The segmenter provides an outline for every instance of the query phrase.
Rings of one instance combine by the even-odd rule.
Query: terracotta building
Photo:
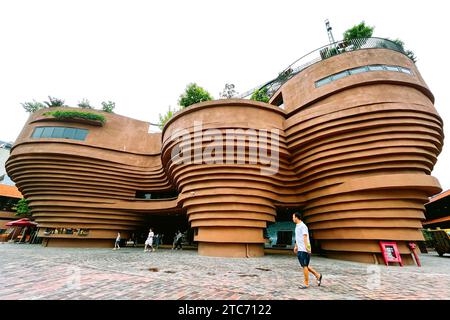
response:
[[[339,43],[335,46],[322,48],[286,70],[284,76],[266,85],[272,98],[266,103],[245,99],[216,100],[196,104],[177,112],[160,133],[148,133],[150,123],[98,111],[106,117],[106,124],[73,119],[60,120],[44,115],[48,108],[31,114],[15,143],[6,170],[29,202],[45,244],[51,246],[111,246],[119,230],[123,237],[166,221],[178,223],[187,216],[201,255],[252,257],[264,255],[265,229],[284,213],[289,221],[290,212],[300,209],[309,227],[315,250],[329,257],[373,263],[381,260],[379,240],[395,240],[406,263],[413,263],[407,242],[424,240],[420,230],[428,197],[442,191],[439,182],[430,175],[443,145],[442,121],[433,105],[434,98],[413,61],[391,42],[382,38],[360,44]],[[233,141],[233,147],[225,151],[217,137]],[[256,161],[249,161],[254,151],[260,156]],[[228,159],[218,160],[222,151]],[[266,132],[268,144],[261,143]],[[62,228],[73,232],[53,232]]]

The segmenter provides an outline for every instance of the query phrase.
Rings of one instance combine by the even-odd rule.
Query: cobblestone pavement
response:
[[[17,244],[0,244],[0,299],[193,299],[223,299],[227,300],[250,299],[301,299],[450,299],[450,256],[438,257],[435,252],[420,256],[422,267],[411,266],[401,267],[362,264],[335,260],[312,256],[312,266],[324,274],[322,286],[318,287],[314,281],[309,289],[301,290],[297,287],[304,280],[295,255],[268,255],[264,257],[251,259],[206,257],[198,256],[196,251],[175,251],[164,249],[149,253],[137,248],[125,248],[115,251],[108,249],[45,248],[39,245]]]

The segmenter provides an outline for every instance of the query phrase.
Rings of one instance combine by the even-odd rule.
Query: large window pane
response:
[[[54,127],[44,127],[44,129],[41,135],[41,138],[51,138],[53,131]]]
[[[382,71],[384,70],[383,66],[379,65],[371,65],[370,67],[369,65],[369,70],[372,71]]]
[[[349,75],[348,71],[345,71],[341,72],[332,76],[333,80],[337,80],[347,76]]]
[[[331,77],[327,77],[327,78],[322,79],[318,81],[316,81],[316,87],[319,87],[328,83],[331,82]]]
[[[368,69],[365,65],[364,67],[360,67],[349,70],[350,72],[350,74],[357,74],[365,72],[369,71],[368,70]]]
[[[85,140],[86,136],[88,132],[88,130],[84,129],[76,129],[76,130],[75,134],[74,139],[79,140]]]
[[[74,128],[65,128],[64,131],[63,138],[70,139],[74,139],[76,129]]]
[[[398,67],[394,66],[385,66],[385,68],[389,71],[394,71],[399,72],[399,71]]]
[[[42,133],[44,129],[44,127],[36,127],[34,130],[33,135],[32,133],[32,138],[40,138]]]
[[[64,129],[66,128],[62,127],[54,127],[54,129],[52,135],[53,138],[61,138],[63,137]]]
[[[408,68],[399,67],[402,72],[406,73],[411,75],[412,74],[411,70],[407,69]]]

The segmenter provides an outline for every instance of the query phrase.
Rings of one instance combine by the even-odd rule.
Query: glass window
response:
[[[386,70],[390,71],[394,71],[399,72],[399,71],[398,67],[394,66],[385,66]]]
[[[76,130],[75,134],[74,139],[79,140],[85,140],[88,130],[84,129],[76,129]]]
[[[400,67],[398,68],[402,71],[400,72],[406,73],[412,75],[412,74],[411,70],[410,70],[406,68]]]
[[[333,81],[336,80],[340,79],[349,75],[349,73],[347,70],[336,74],[332,76]]]
[[[63,137],[63,133],[65,128],[63,127],[54,127],[54,129],[52,135],[53,138],[61,138]]]
[[[40,138],[42,133],[44,129],[43,127],[36,127],[34,130],[33,135],[32,133],[32,138]]]
[[[326,84],[331,82],[331,77],[329,77],[316,81],[316,87],[319,87]]]
[[[350,74],[357,74],[361,73],[366,72],[368,71],[368,67],[366,66],[362,66],[364,67],[360,67],[349,70]]]
[[[44,129],[41,135],[41,138],[51,138],[53,131],[54,127],[44,127]]]
[[[370,71],[382,71],[384,70],[383,66],[379,65],[370,65],[372,66],[368,66]]]
[[[65,128],[64,131],[62,138],[70,139],[74,139],[76,129],[74,128]]]

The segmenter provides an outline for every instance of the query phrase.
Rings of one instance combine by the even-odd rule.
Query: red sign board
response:
[[[400,266],[403,266],[403,263],[401,259],[401,256],[398,249],[396,242],[388,242],[380,241],[380,244],[384,260],[386,265],[390,262],[395,262],[400,264]]]

